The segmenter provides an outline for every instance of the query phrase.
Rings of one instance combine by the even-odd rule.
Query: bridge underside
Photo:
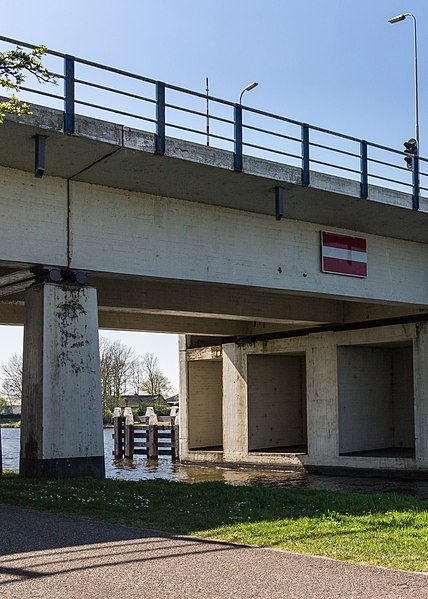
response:
[[[106,329],[186,334],[195,336],[242,337],[334,324],[350,324],[375,320],[404,318],[419,315],[423,318],[428,311],[419,305],[390,304],[314,297],[276,290],[201,282],[129,276],[115,276],[110,273],[92,273],[88,274],[88,283],[97,289],[99,327]],[[0,325],[24,325],[24,291],[36,281],[32,270],[36,265],[21,265],[19,270],[14,266],[0,268]]]

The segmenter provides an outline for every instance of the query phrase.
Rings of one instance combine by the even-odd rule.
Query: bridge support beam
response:
[[[20,473],[26,476],[64,478],[76,476],[90,476],[102,479],[105,474],[103,442],[102,409],[99,356],[97,306],[96,289],[84,286],[42,283],[27,289],[25,297],[25,309],[23,386]]]

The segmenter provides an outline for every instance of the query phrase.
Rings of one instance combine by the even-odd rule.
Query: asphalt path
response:
[[[0,599],[34,599],[38,598],[61,599],[171,599],[193,598],[210,599],[283,599],[368,598],[421,599],[428,598],[428,575],[421,573],[410,573],[354,564],[282,551],[244,546],[91,521],[61,517],[0,504]]]

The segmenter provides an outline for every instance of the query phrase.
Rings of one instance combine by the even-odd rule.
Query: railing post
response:
[[[73,56],[67,55],[65,57],[65,86],[64,95],[65,99],[64,110],[64,133],[68,135],[74,134],[75,130],[75,60]]]
[[[309,186],[310,182],[310,163],[309,132],[309,125],[303,123],[301,127],[302,147],[302,186]]]
[[[161,82],[157,82],[156,87],[156,142],[155,153],[161,155],[165,153],[166,118],[165,99],[165,84]]]
[[[243,144],[242,121],[242,106],[239,104],[235,104],[234,111],[234,171],[241,172],[243,168]]]
[[[1,426],[0,427],[0,475],[1,477],[3,473],[2,458],[2,438],[1,431],[2,433]]]
[[[419,210],[420,185],[419,180],[419,159],[416,154],[413,158],[412,181],[413,186],[412,203],[412,207],[415,211]]]
[[[361,175],[360,192],[360,196],[363,200],[368,198],[368,160],[367,143],[365,140],[361,140],[360,145],[360,161]]]

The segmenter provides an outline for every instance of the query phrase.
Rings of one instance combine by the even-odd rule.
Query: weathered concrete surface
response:
[[[180,398],[182,418],[180,432],[182,442],[181,455],[183,460],[230,462],[272,466],[349,468],[420,473],[428,470],[427,381],[428,374],[426,345],[428,332],[426,324],[405,324],[375,328],[336,332],[326,332],[287,338],[243,344],[223,344],[223,451],[201,451],[201,445],[193,450],[184,442],[196,417],[200,426],[203,413],[196,414],[188,400],[190,388],[197,392],[197,386],[192,379],[193,371],[189,366],[195,360],[212,362],[218,360],[218,348],[180,350],[180,383],[185,380]],[[277,423],[278,413],[287,408],[280,403],[289,401],[290,386],[275,376],[275,389],[264,395],[263,384],[256,393],[249,375],[249,366],[252,356],[269,358],[301,356],[305,363],[306,381],[297,373],[304,405],[295,407],[294,418],[303,419],[307,428],[307,449],[285,450],[295,442],[273,442],[253,447],[249,438],[257,426],[257,434],[264,439],[271,439],[274,430],[286,431],[291,418],[282,416]],[[261,404],[258,422],[250,422],[251,412],[250,399]],[[361,356],[359,361],[338,359],[344,352]],[[269,402],[276,400],[275,409],[265,409]],[[262,380],[266,373],[262,368],[258,374]],[[204,424],[212,426],[212,416]],[[350,455],[355,450],[366,454]],[[382,453],[374,453],[378,449],[386,450]],[[376,363],[382,358],[384,365]]]
[[[82,475],[104,476],[104,453],[102,429],[102,411],[96,293],[95,289],[49,284],[40,284],[26,290],[26,319],[24,333],[22,420],[20,472],[26,475],[58,476],[62,477]]]
[[[415,214],[411,209],[411,195],[369,185],[369,200],[359,199],[359,182],[315,172],[311,174],[311,185],[308,189],[301,186],[300,169],[282,164],[256,158],[244,157],[244,172],[237,174],[232,171],[233,153],[189,142],[167,138],[165,157],[154,155],[154,134],[87,117],[76,117],[76,135],[63,136],[63,112],[34,106],[32,115],[8,119],[0,131],[0,164],[31,172],[34,164],[34,141],[31,137],[37,133],[48,134],[46,174],[81,181],[168,197],[172,197],[266,214],[274,215],[273,186],[280,184],[286,188],[286,218],[373,233],[377,233],[382,227],[384,234],[399,238],[426,241],[427,199],[421,199],[421,212]]]
[[[428,577],[424,574],[389,570],[272,550],[235,545],[87,521],[81,521],[0,505],[0,518],[2,529],[0,537],[0,592],[2,599],[17,599],[15,597],[61,599],[101,599],[118,596],[124,599],[156,599],[173,597],[177,599],[285,599],[415,599],[428,598]]]

